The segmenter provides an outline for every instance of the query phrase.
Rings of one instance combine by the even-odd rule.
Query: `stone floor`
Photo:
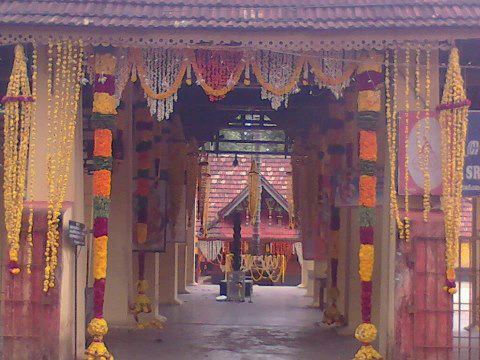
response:
[[[182,295],[183,305],[162,307],[160,312],[168,318],[168,324],[166,330],[128,330],[112,329],[106,341],[116,360],[148,360],[152,359],[173,360],[207,359],[220,360],[283,360],[289,359],[342,360],[351,359],[357,345],[354,339],[337,335],[335,331],[318,324],[321,320],[321,311],[307,307],[311,299],[304,296],[305,290],[294,287],[254,287],[253,303],[216,302],[215,297],[218,291],[218,286],[203,285],[189,288],[190,294]]]

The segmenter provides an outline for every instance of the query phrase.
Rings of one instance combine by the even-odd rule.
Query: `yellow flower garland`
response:
[[[31,95],[24,50],[22,45],[16,45],[15,50],[15,55],[13,67],[5,98],[4,137],[4,198],[5,220],[9,250],[9,272],[17,275],[20,271],[19,262],[20,236],[24,198],[26,187],[25,181],[26,177],[29,146],[30,142],[30,131],[34,117],[33,108],[33,99]]]
[[[455,276],[455,269],[458,257],[458,243],[461,220],[461,211],[463,172],[467,126],[467,119],[469,102],[466,97],[459,61],[458,48],[452,48],[450,55],[442,101],[439,107],[440,113],[442,169],[442,207],[444,215],[446,246],[445,252],[446,270],[446,285],[444,289],[451,294],[456,293]]]
[[[249,192],[248,197],[248,207],[252,225],[256,224],[258,220],[257,217],[259,209],[261,198],[261,179],[258,167],[258,165],[255,160],[252,160],[251,167],[249,174],[248,181],[248,188]]]
[[[48,46],[48,77],[47,82],[48,104],[47,170],[47,176],[49,188],[47,224],[47,242],[45,252],[44,293],[55,286],[55,270],[57,266],[60,235],[59,227],[63,204],[66,193],[69,178],[78,106],[80,95],[80,80],[82,76],[83,50],[83,44],[81,40],[75,41],[59,41],[54,44],[50,42]]]
[[[374,249],[373,245],[367,244],[361,244],[359,252],[359,273],[361,281],[371,281],[372,279],[374,259]]]

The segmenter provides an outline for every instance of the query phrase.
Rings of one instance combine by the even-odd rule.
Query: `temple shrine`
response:
[[[479,302],[480,292],[479,203],[480,169],[480,2],[469,0],[378,0],[256,0],[179,0],[31,1],[13,0],[0,3],[0,114],[2,154],[0,161],[1,200],[0,233],[0,356],[4,360],[223,359],[239,359],[470,360],[480,358]]]

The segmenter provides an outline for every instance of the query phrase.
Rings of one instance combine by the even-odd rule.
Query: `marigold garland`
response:
[[[463,174],[468,116],[468,109],[470,102],[466,97],[465,89],[460,67],[458,49],[453,47],[450,54],[445,84],[441,104],[438,108],[440,112],[441,139],[442,143],[441,149],[442,163],[442,209],[444,214],[445,238],[446,284],[443,289],[450,294],[456,293],[455,270],[458,259],[458,241],[460,233]]]
[[[191,86],[191,68],[197,77],[197,83],[212,100],[221,98],[233,90],[240,80],[243,73],[245,86],[250,84],[250,65],[258,82],[264,90],[276,96],[283,96],[292,92],[297,86],[303,72],[304,76],[303,82],[308,83],[308,68],[310,67],[317,83],[322,84],[332,89],[345,84],[354,73],[357,67],[355,64],[347,64],[341,76],[337,78],[326,74],[321,68],[318,59],[302,56],[297,56],[293,67],[292,75],[285,85],[280,87],[270,83],[263,75],[254,53],[232,51],[206,50],[198,50],[197,55],[193,49],[185,49],[183,60],[176,76],[167,90],[160,92],[156,92],[149,81],[140,49],[135,49],[130,52],[133,65],[137,72],[132,72],[132,76],[138,75],[142,87],[145,93],[150,99],[159,100],[165,100],[176,94],[181,86],[186,75],[186,84]],[[113,110],[108,104],[102,103],[107,109]]]
[[[111,148],[112,140],[112,132],[107,129],[95,129],[95,137],[97,140],[94,145],[94,149],[93,156],[98,157],[108,158],[112,156],[112,146]]]
[[[359,274],[361,282],[361,293],[362,323],[356,329],[356,338],[363,344],[353,359],[360,360],[382,359],[381,355],[370,345],[375,339],[377,334],[376,328],[371,322],[372,277],[374,264],[374,230],[376,198],[376,181],[375,166],[377,157],[376,138],[376,121],[381,108],[380,91],[376,89],[372,90],[370,84],[359,84],[358,105],[358,125],[360,133],[359,150],[359,158],[362,163],[370,162],[370,166],[362,166],[359,183],[360,240],[359,259]],[[368,59],[359,67],[365,72],[378,72],[378,65]],[[371,58],[376,58],[377,54],[371,54]],[[367,141],[367,131],[369,131]]]
[[[387,133],[387,138],[389,159],[390,196],[390,217],[395,220],[395,222],[400,233],[400,237],[404,238],[403,223],[400,217],[397,196],[396,182],[397,182],[396,170],[397,164],[397,136],[398,118],[397,114],[398,80],[398,49],[393,50],[393,78],[389,79],[392,72],[390,68],[390,52],[386,50],[385,57],[385,102]],[[393,225],[390,229],[390,236],[395,239],[395,226]],[[392,85],[394,89],[392,100]]]
[[[377,159],[377,141],[375,132],[361,130],[359,133],[359,137],[360,147],[359,145],[360,153],[360,158],[363,160],[371,161],[375,162]]]
[[[109,197],[111,189],[111,171],[104,169],[93,172],[93,195],[98,196]]]
[[[14,63],[7,89],[6,95],[1,101],[5,103],[4,146],[4,199],[5,221],[9,251],[9,261],[8,268],[11,274],[18,274],[20,270],[19,262],[20,236],[24,199],[26,187],[25,181],[27,170],[28,154],[30,149],[30,164],[32,164],[32,156],[34,121],[34,107],[33,102],[29,100],[31,93],[24,50],[23,45],[16,45]],[[33,224],[33,210],[30,206],[29,222],[28,249],[27,271],[29,272],[31,260],[31,248],[33,244],[31,235]],[[34,58],[34,74],[36,78],[36,62]],[[30,177],[29,179],[29,190],[32,190]]]
[[[361,175],[359,181],[359,195],[360,205],[369,208],[373,208],[376,203],[376,177],[367,175]]]
[[[404,131],[405,133],[405,157],[403,167],[404,165],[404,184],[405,198],[404,202],[405,208],[405,212],[403,230],[406,242],[410,240],[410,229],[409,206],[409,171],[408,167],[409,161],[409,136],[410,128],[409,124],[410,96],[410,49],[408,46],[405,51],[405,112],[406,114]]]
[[[99,113],[106,115],[116,115],[117,113],[116,109],[117,103],[115,98],[111,95],[107,93],[99,93],[95,92],[94,95],[93,107],[92,112]]]
[[[112,161],[111,157],[112,151],[113,131],[115,127],[115,119],[117,102],[112,92],[106,87],[94,84],[94,92],[93,112],[91,120],[94,128],[94,148],[96,152],[94,156],[94,163],[96,167],[93,173],[93,214],[94,222],[93,259],[94,281],[94,317],[90,322],[87,329],[93,340],[85,351],[85,359],[90,360],[113,360],[113,356],[109,352],[102,339],[108,331],[108,327],[103,315],[103,309],[107,269],[108,241],[108,222],[110,211],[111,181],[112,175]],[[114,74],[116,66],[116,58],[112,53],[102,51],[95,54],[95,83],[100,82],[103,77]],[[114,88],[114,77],[109,85]]]
[[[67,40],[48,44],[48,72],[47,85],[48,107],[47,111],[48,119],[47,162],[48,200],[47,227],[47,236],[45,252],[45,262],[43,291],[47,292],[55,286],[56,279],[55,273],[58,263],[58,257],[60,246],[60,218],[67,189],[70,172],[78,107],[80,96],[80,82],[83,72],[82,66],[83,62],[83,44],[81,40],[75,41]]]

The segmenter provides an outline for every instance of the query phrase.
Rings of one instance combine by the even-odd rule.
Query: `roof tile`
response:
[[[231,0],[227,1],[207,0],[41,0],[34,1],[13,0],[0,2],[0,24],[72,25],[84,27],[86,18],[91,26],[104,27],[160,28],[169,27],[226,28],[292,28],[321,29],[398,28],[426,26],[479,26],[480,4],[477,0],[457,0],[453,5],[451,0],[424,0],[420,1],[386,0],[298,0],[294,2],[290,0]]]

